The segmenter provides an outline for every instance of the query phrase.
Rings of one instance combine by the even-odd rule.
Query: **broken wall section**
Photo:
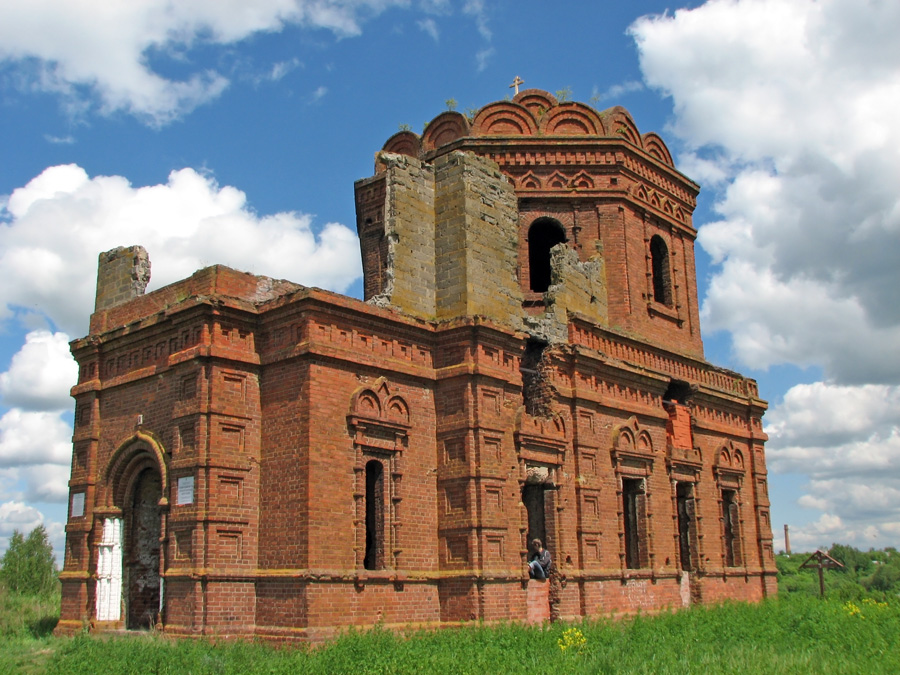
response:
[[[127,247],[118,247],[100,254],[98,258],[98,272],[95,302],[95,312],[122,304],[133,298],[143,295],[150,280],[150,261],[147,252],[142,246],[135,245]]]
[[[367,301],[382,307],[390,307],[424,320],[448,320],[470,316],[484,316],[515,329],[521,329],[522,295],[517,279],[518,231],[517,199],[512,187],[494,162],[469,153],[455,152],[439,157],[433,166],[402,154],[382,153],[379,157],[384,184],[383,218],[372,201],[379,198],[373,179],[357,182],[357,205],[366,288],[379,288]]]
[[[366,272],[381,274],[381,292],[368,300],[373,304],[384,307],[393,307],[413,316],[429,319],[435,317],[435,184],[433,167],[414,158],[399,154],[383,153],[379,158],[386,170],[385,181],[384,228],[383,235],[386,245],[386,253],[383,257],[383,269]],[[378,245],[379,242],[367,241],[363,245]]]
[[[518,218],[517,199],[512,186],[494,162],[470,153],[454,152],[435,159],[436,191],[435,210],[437,293],[437,319],[449,319],[465,316],[485,316],[498,323],[520,330],[523,296],[517,279],[518,247]]]
[[[551,249],[551,284],[544,296],[545,310],[542,314],[525,317],[526,330],[536,338],[549,343],[565,343],[568,339],[568,324],[570,314],[580,315],[601,326],[609,326],[607,283],[605,269],[600,242],[595,240],[596,253],[586,261],[581,261],[577,252],[565,243],[558,244]]]

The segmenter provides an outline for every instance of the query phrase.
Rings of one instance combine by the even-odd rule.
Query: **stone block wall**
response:
[[[445,320],[465,316],[485,316],[496,322],[513,327],[520,325],[522,295],[516,279],[518,226],[515,194],[506,179],[493,162],[468,153],[451,153],[436,159],[435,166],[437,195],[435,205],[436,225],[437,318]]]
[[[435,218],[434,214],[435,196],[434,173],[431,166],[402,155],[383,155],[386,168],[386,184],[384,230],[388,250],[383,272],[385,279],[382,293],[373,300],[378,304],[390,304],[411,315],[432,318],[435,313],[436,282],[435,277]]]
[[[118,305],[143,294],[150,279],[150,261],[146,250],[140,246],[119,247],[100,254],[98,262],[98,273],[95,304],[95,312]]]
[[[407,314],[426,319],[446,320],[479,314],[506,325],[519,326],[522,296],[516,281],[518,227],[515,196],[508,182],[492,162],[468,153],[453,153],[441,157],[432,165],[407,156],[382,152],[379,158],[383,171],[377,177],[357,183],[358,224],[362,246],[367,300],[379,306],[393,307]],[[383,195],[378,186],[384,183]]]

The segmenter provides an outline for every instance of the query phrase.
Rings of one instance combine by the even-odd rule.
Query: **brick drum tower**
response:
[[[320,640],[345,625],[443,625],[476,620],[521,620],[644,611],[726,599],[755,600],[776,592],[761,416],[766,408],[753,381],[705,362],[700,334],[691,216],[699,187],[676,170],[664,142],[654,133],[640,134],[628,113],[619,107],[600,112],[580,103],[561,103],[545,91],[525,90],[510,101],[488,104],[470,119],[456,112],[441,113],[420,136],[405,130],[389,139],[376,159],[375,175],[356,183],[357,224],[362,248],[365,301],[217,266],[145,295],[151,262],[139,245],[101,254],[96,303],[89,336],[71,343],[81,370],[78,381],[60,632],[158,626],[168,633],[258,636],[278,640]],[[527,541],[543,538],[559,569],[550,583],[527,581]]]

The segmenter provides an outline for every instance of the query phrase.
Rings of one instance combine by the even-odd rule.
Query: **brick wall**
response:
[[[753,381],[711,365],[702,359],[690,218],[697,187],[676,172],[659,138],[639,134],[625,111],[558,106],[548,93],[531,90],[515,100],[486,107],[471,124],[461,115],[444,116],[423,144],[409,132],[389,141],[375,177],[357,182],[356,196],[367,302],[215,266],[144,296],[134,283],[145,268],[138,246],[102,255],[91,335],[71,344],[79,365],[70,492],[85,504],[68,522],[60,632],[74,632],[94,617],[99,547],[105,519],[122,518],[129,546],[135,480],[148,469],[160,478],[160,571],[166,587],[162,624],[170,633],[258,635],[275,640],[319,640],[345,625],[433,625],[480,620],[528,620],[545,601],[525,574],[529,536],[540,531],[565,581],[552,612],[565,618],[654,610],[728,598],[754,600],[776,592],[762,420],[766,408]],[[566,235],[551,252],[551,285],[545,294],[529,290],[528,227],[539,218],[552,218]],[[663,302],[654,295],[654,277],[667,262]],[[652,238],[663,240],[667,257],[653,261]],[[571,111],[596,135],[576,133]],[[689,532],[689,561],[683,561],[682,532]],[[125,617],[102,628],[126,626]],[[507,123],[522,120],[518,135]]]

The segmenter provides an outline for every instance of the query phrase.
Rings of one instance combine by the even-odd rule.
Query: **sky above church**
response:
[[[864,548],[900,545],[900,172],[900,40],[900,3],[876,0],[710,0],[706,2],[608,2],[508,0],[206,0],[178,3],[167,0],[34,0],[0,4],[0,430],[0,552],[14,529],[47,526],[61,564],[74,406],[68,392],[77,375],[67,342],[86,333],[94,299],[97,253],[120,245],[143,244],[152,259],[151,291],[213,263],[361,296],[361,271],[355,225],[352,181],[372,174],[374,153],[404,124],[416,131],[450,105],[463,112],[512,95],[512,79],[603,108],[623,104],[641,130],[661,133],[681,170],[704,186],[695,218],[704,343],[708,360],[756,378],[771,407],[765,417],[773,529],[778,549],[788,522],[795,551],[841,542]]]

